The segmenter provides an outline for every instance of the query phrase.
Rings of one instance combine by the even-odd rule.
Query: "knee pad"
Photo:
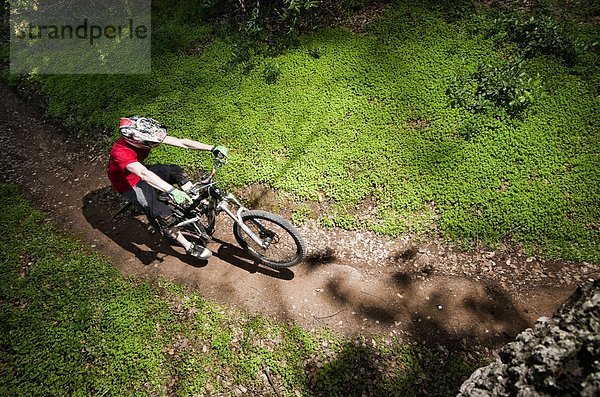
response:
[[[175,241],[180,230],[179,228],[173,225],[175,222],[175,218],[172,214],[168,216],[163,216],[156,218],[158,224],[162,235],[174,241]]]

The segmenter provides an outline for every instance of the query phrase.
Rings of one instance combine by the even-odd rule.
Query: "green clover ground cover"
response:
[[[58,233],[47,224],[42,213],[32,208],[22,197],[15,186],[0,184],[0,272],[0,395],[21,396],[82,396],[101,395],[122,396],[197,395],[276,394],[266,377],[267,372],[281,396],[310,395],[348,395],[352,394],[417,396],[428,390],[431,395],[454,396],[459,386],[474,369],[474,363],[463,362],[455,352],[418,348],[394,339],[348,339],[333,335],[326,331],[308,332],[293,324],[276,323],[259,316],[250,316],[237,310],[220,307],[177,285],[162,281],[151,284],[134,279],[124,279],[109,262],[83,248],[79,242]],[[432,377],[428,375],[441,372],[446,376]]]
[[[466,246],[510,241],[553,257],[600,262],[600,143],[597,50],[585,47],[575,62],[574,47],[568,47],[570,64],[554,53],[571,44],[549,25],[550,34],[533,36],[528,25],[511,36],[502,35],[494,22],[499,14],[482,6],[476,8],[460,5],[397,1],[361,35],[342,29],[323,29],[301,38],[300,44],[273,58],[253,57],[252,68],[231,65],[233,44],[225,38],[213,37],[209,28],[184,25],[173,27],[167,22],[157,27],[151,76],[45,76],[39,80],[49,97],[48,112],[84,134],[114,133],[119,116],[129,114],[151,115],[171,127],[172,134],[230,146],[232,161],[222,174],[230,187],[262,183],[292,195],[300,205],[296,219],[303,218],[310,201],[328,205],[318,216],[322,225],[350,228],[365,228],[393,236],[403,232],[436,233]],[[175,162],[188,166],[207,165],[208,157],[171,148],[157,149],[151,160]],[[352,215],[365,199],[378,205],[376,215],[370,218]],[[598,29],[578,27],[583,42],[590,44],[598,38]],[[519,28],[519,16],[507,20]],[[536,40],[526,46],[513,40]],[[548,46],[539,40],[552,40]]]
[[[2,274],[0,285],[0,395],[62,395],[127,394],[136,390],[156,391],[161,377],[159,364],[163,361],[159,336],[153,324],[165,322],[169,318],[165,303],[152,299],[148,286],[124,282],[117,270],[95,256],[87,255],[76,242],[60,236],[44,223],[43,214],[32,209],[12,186],[0,185],[0,199],[3,210],[0,215],[0,263]]]

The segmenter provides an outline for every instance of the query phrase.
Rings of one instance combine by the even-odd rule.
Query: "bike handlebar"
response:
[[[213,179],[216,174],[217,170],[218,169],[227,164],[229,158],[221,153],[219,153],[219,154],[215,156],[213,163],[212,169],[208,177],[202,180],[201,183],[204,185],[211,183],[212,183]]]

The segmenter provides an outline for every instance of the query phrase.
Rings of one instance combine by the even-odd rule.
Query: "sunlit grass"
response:
[[[306,207],[312,202],[325,208],[316,216],[321,225],[368,229],[393,236],[402,233],[437,234],[467,247],[477,244],[495,245],[504,240],[553,257],[600,262],[600,213],[599,112],[597,58],[591,46],[574,67],[567,67],[560,57],[538,56],[525,62],[524,72],[541,83],[534,102],[518,117],[507,117],[492,113],[477,113],[451,106],[447,91],[458,74],[468,76],[480,67],[514,57],[515,44],[501,41],[491,33],[496,13],[484,7],[417,4],[399,1],[369,25],[366,34],[356,34],[344,29],[324,29],[301,38],[300,44],[273,58],[254,57],[251,69],[232,65],[232,45],[227,38],[212,38],[210,28],[187,25],[174,30],[158,29],[151,76],[47,76],[40,80],[49,98],[48,113],[91,135],[104,130],[113,133],[119,117],[128,114],[148,114],[169,126],[172,134],[229,146],[232,160],[221,176],[231,187],[263,183],[287,194]],[[188,167],[209,166],[209,156],[166,147],[155,150],[150,161],[179,163]],[[353,215],[353,210],[367,200],[378,208],[370,218]],[[265,81],[265,72],[276,62],[278,73],[276,81]],[[582,40],[590,44],[599,37],[581,28]],[[210,38],[200,53],[184,50]],[[178,35],[186,37],[182,48],[169,46]]]

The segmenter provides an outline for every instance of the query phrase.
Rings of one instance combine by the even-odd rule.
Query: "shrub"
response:
[[[534,100],[540,84],[539,80],[535,80],[527,75],[523,69],[523,62],[504,60],[494,64],[487,64],[480,66],[476,72],[470,75],[459,77],[453,82],[446,92],[450,99],[451,106],[460,107],[476,112],[495,114],[499,116],[506,115],[513,117],[522,113]]]
[[[189,49],[202,40],[210,33],[210,28],[206,26],[197,26],[183,23],[169,24],[160,25],[153,30],[152,35],[152,49],[155,55],[158,53],[175,53],[182,52]]]
[[[496,33],[503,32],[500,37],[502,39],[508,39],[518,44],[523,53],[523,58],[530,58],[540,55],[551,55],[561,59],[569,66],[573,66],[577,59],[578,55],[582,53],[586,48],[583,42],[569,33],[551,17],[546,15],[534,15],[526,19],[514,15],[510,15],[496,20],[494,29]]]

